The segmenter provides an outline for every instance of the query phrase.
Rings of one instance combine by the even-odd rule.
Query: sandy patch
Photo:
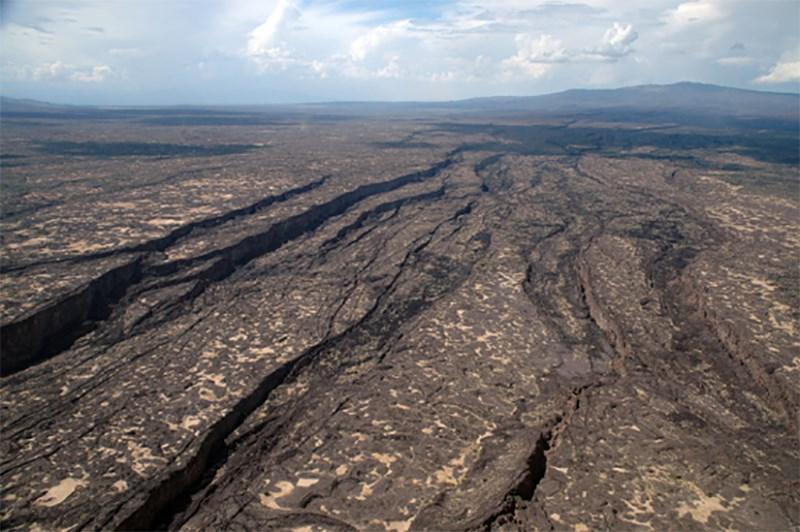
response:
[[[44,495],[34,501],[35,504],[42,506],[52,507],[60,504],[65,500],[77,489],[88,485],[87,479],[78,479],[69,477],[48,489]]]

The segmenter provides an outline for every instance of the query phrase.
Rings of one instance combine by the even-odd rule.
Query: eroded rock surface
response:
[[[638,144],[586,146],[588,130],[635,139],[627,125],[551,120],[536,125],[531,118],[492,122],[356,119],[315,124],[313,136],[300,125],[198,128],[64,121],[46,130],[18,125],[3,131],[5,149],[22,154],[25,164],[3,169],[9,187],[3,214],[2,514],[2,529],[384,530],[788,529],[800,525],[797,422],[800,381],[797,292],[799,255],[797,167],[737,149],[675,148],[667,133],[649,132]],[[230,148],[146,155],[123,142],[201,143],[209,135]],[[34,151],[32,145],[73,139],[63,155]],[[112,157],[91,156],[104,146],[117,146]]]

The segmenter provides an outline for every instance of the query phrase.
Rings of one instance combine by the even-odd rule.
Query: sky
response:
[[[181,104],[242,104],[382,100],[447,100],[496,95],[534,95],[574,88],[606,88],[642,84],[694,81],[761,90],[800,92],[800,0],[411,0],[394,2],[379,0],[0,0],[0,94],[63,103],[138,105]]]

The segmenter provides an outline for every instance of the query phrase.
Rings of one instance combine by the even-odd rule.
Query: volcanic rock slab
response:
[[[303,124],[186,127],[133,120],[51,120],[47,129],[20,121],[3,129],[4,149],[22,163],[4,168],[2,293],[2,521],[2,529],[387,530],[792,529],[800,524],[798,273],[800,246],[797,164],[779,161],[760,143],[714,130],[670,129],[569,118],[467,117],[403,120],[357,117]]]

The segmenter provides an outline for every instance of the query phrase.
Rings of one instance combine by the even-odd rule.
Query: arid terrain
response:
[[[800,525],[800,323],[800,199],[798,97],[686,85],[524,99],[491,99],[443,104],[359,104],[242,108],[73,108],[7,100],[3,101],[1,202],[2,437],[0,441],[0,527],[4,530],[540,530],[791,530]]]

